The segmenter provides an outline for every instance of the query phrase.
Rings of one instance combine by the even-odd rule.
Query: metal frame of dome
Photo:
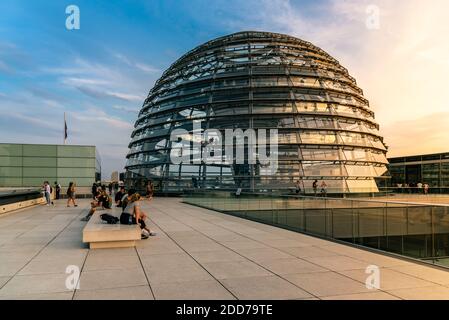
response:
[[[199,188],[224,189],[240,188],[252,191],[292,188],[295,182],[300,180],[304,190],[311,191],[313,180],[325,180],[330,192],[342,193],[353,192],[377,192],[376,178],[386,173],[386,147],[381,136],[374,115],[355,80],[339,62],[321,49],[308,42],[287,35],[265,32],[245,31],[218,38],[199,46],[185,54],[170,66],[152,88],[139,113],[131,139],[126,167],[128,181],[135,183],[147,179],[155,181],[161,191],[181,191],[194,185]],[[170,162],[171,143],[169,134],[177,128],[183,128],[192,133],[192,122],[202,120],[203,129],[214,128],[221,130],[228,128],[277,129],[279,134],[278,172],[272,176],[259,176],[257,165],[246,165],[174,164]]]

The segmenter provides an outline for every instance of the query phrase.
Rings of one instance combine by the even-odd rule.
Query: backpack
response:
[[[116,223],[120,220],[118,218],[109,214],[104,214],[100,215],[101,220],[107,222],[107,224],[118,224]]]

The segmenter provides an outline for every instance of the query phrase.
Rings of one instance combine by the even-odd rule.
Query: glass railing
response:
[[[7,190],[7,189],[0,190],[0,205],[4,205],[23,201],[35,199],[42,197],[42,193],[40,189],[34,189],[30,188],[32,189],[11,189]]]
[[[449,258],[449,206],[445,205],[362,199],[296,196],[238,195],[227,192],[210,192],[208,193],[195,193],[184,196],[184,202],[240,217],[284,228],[325,238],[338,240],[397,254],[443,265]]]

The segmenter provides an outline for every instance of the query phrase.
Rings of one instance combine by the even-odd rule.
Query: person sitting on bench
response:
[[[105,193],[107,192],[103,190],[91,203],[91,208],[88,213],[85,217],[80,220],[83,221],[89,221],[89,220],[98,208],[101,207],[104,209],[111,209],[111,198]]]
[[[89,221],[92,216],[95,212],[97,207],[98,206],[96,201],[92,201],[91,204],[91,208],[86,216],[81,219],[81,221]]]
[[[138,224],[142,230],[142,239],[146,239],[150,236],[155,236],[156,234],[151,231],[146,225],[144,220],[147,218],[147,215],[141,210],[139,202],[141,196],[132,189],[128,191],[128,203],[124,209],[120,217],[120,223],[128,225],[134,224]]]
[[[110,196],[107,194],[106,190],[102,190],[102,191],[98,198],[98,205],[100,205],[105,209],[111,209],[111,204],[112,200]]]

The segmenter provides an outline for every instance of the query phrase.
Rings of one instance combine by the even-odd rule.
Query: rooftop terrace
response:
[[[85,223],[79,219],[87,213],[88,200],[79,200],[79,208],[66,208],[64,200],[53,207],[40,206],[15,212],[0,218],[0,299],[7,299],[449,299],[449,272],[433,267],[379,254],[189,205],[176,198],[157,198],[150,202],[142,202],[143,207],[150,215],[150,226],[158,235],[139,242],[136,248],[89,250],[81,241],[81,233]],[[79,289],[68,290],[65,284],[68,276],[65,272],[68,265],[79,266],[81,273]],[[380,266],[380,289],[367,289],[365,283],[367,276],[365,270],[370,265]]]

